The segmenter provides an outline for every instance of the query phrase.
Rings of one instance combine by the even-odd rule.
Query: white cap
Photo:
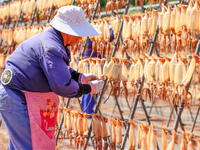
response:
[[[60,8],[57,13],[56,15],[50,23],[53,27],[59,31],[70,35],[84,37],[95,36],[103,33],[93,26],[85,19],[85,15],[83,9],[80,7],[79,7],[71,5],[69,6],[65,6]]]

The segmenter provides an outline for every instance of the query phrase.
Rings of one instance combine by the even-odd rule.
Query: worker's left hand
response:
[[[82,74],[81,78],[81,82],[82,84],[86,84],[90,82],[90,81],[97,80],[100,78],[95,75],[91,73],[88,74]]]

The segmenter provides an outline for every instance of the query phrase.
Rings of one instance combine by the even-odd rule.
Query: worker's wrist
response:
[[[88,84],[83,84],[79,83],[79,90],[76,96],[74,97],[79,97],[83,95],[84,94],[92,93],[91,92],[91,86]]]

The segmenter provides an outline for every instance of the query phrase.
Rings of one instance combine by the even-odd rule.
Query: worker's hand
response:
[[[97,77],[97,76],[91,73],[87,74],[82,74],[81,78],[81,82],[82,84],[86,84],[90,82],[91,81],[100,79]]]
[[[90,87],[91,85],[91,94],[97,94],[102,90],[104,83],[104,81],[102,80],[96,80],[89,82]]]

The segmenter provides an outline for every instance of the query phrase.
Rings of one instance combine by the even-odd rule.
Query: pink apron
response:
[[[29,92],[25,91],[25,95],[27,103],[30,122],[31,133],[32,145],[33,150],[55,150],[56,145],[55,130],[56,119],[59,101],[59,100],[58,96],[54,93],[53,92],[47,93],[43,93]]]

